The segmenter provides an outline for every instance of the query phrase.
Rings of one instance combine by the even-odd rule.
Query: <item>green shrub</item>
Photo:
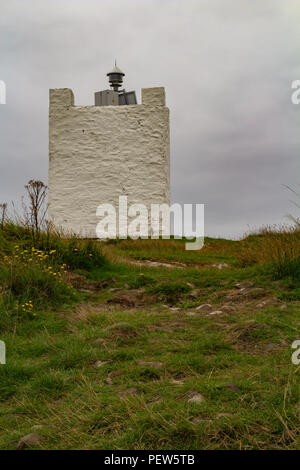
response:
[[[295,280],[300,280],[300,255],[294,258],[287,256],[278,256],[277,261],[271,264],[271,270],[275,279],[281,279],[285,278],[290,277]]]
[[[296,289],[284,292],[278,294],[278,298],[285,301],[296,301],[300,300],[300,288],[299,288],[297,289]]]
[[[57,266],[52,263],[51,256],[34,248],[30,250],[20,248],[19,245],[15,245],[9,254],[2,255],[0,259],[0,312],[2,324],[6,317],[13,315],[18,315],[24,317],[32,317],[36,315],[36,309],[44,308],[57,305],[75,297],[75,292],[66,279],[66,265]]]
[[[241,242],[241,246],[237,255],[240,265],[243,267],[259,264],[265,267],[265,270],[269,272],[274,279],[282,279],[290,277],[296,280],[300,280],[300,234],[299,225],[292,227],[273,227],[264,229],[258,234],[249,236]]]
[[[100,242],[95,240],[81,240],[75,237],[68,239],[61,238],[57,235],[51,235],[48,237],[43,234],[37,244],[38,248],[46,252],[51,253],[52,259],[58,264],[66,264],[71,269],[84,269],[88,270],[101,267],[108,263],[101,250]]]
[[[34,247],[31,231],[26,227],[9,222],[0,231],[0,329],[7,327],[12,316],[19,318],[33,318],[38,310],[50,308],[65,303],[76,298],[77,294],[68,281],[68,271],[76,269],[90,270],[104,266],[107,262],[105,257],[102,253],[100,243],[96,241],[79,239],[75,237],[67,238],[62,236],[58,233],[42,233],[36,238]]]
[[[146,275],[143,273],[139,273],[138,277],[136,279],[132,285],[135,288],[140,288],[154,283],[154,281],[153,277]]]
[[[149,291],[152,293],[168,295],[177,294],[175,293],[183,294],[188,292],[192,289],[189,286],[180,282],[171,282],[167,283],[161,283],[157,285],[150,288]]]
[[[149,293],[159,295],[169,303],[173,304],[177,302],[184,294],[188,293],[191,289],[189,286],[183,283],[173,281],[175,282],[167,282],[169,283],[164,282],[147,289]]]
[[[14,265],[12,269],[10,266],[1,265],[0,270],[0,283],[3,287],[5,295],[16,299],[19,303],[31,301],[36,305],[42,306],[46,302],[55,305],[67,298],[71,297],[71,288],[59,274],[59,272],[41,269],[38,265],[29,265],[25,266],[20,263],[19,265]]]

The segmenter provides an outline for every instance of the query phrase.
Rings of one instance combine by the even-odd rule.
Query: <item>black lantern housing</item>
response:
[[[117,66],[116,64],[112,71],[107,74],[107,75],[109,78],[109,82],[114,91],[118,91],[119,87],[121,87],[123,83],[123,78],[125,75]]]

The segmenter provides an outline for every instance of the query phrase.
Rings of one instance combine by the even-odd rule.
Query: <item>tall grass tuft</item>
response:
[[[265,265],[266,268],[275,279],[281,279],[289,277],[295,280],[300,280],[300,228],[297,223],[295,226],[266,227],[255,234],[248,235],[242,242],[241,248],[237,254],[239,261],[242,266],[247,266],[255,264]]]

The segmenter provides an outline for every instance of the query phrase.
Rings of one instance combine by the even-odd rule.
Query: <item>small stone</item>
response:
[[[239,392],[241,389],[236,384],[228,382],[229,383],[224,383],[223,386],[224,387],[229,389],[235,392]]]
[[[58,404],[58,405],[62,403],[64,400],[63,398],[59,398],[59,399],[53,401],[54,404]]]
[[[151,398],[147,401],[147,404],[150,404],[160,402],[162,400],[160,396],[155,396]]]
[[[147,290],[143,287],[141,287],[132,292],[136,292],[138,294],[145,293],[146,291]]]
[[[220,270],[224,268],[226,268],[230,266],[226,263],[221,263],[217,264],[215,263],[210,266],[215,267],[219,269]]]
[[[102,361],[100,360],[95,362],[95,367],[99,368],[100,367],[104,366],[104,365],[109,363],[112,361]]]
[[[262,308],[268,303],[265,301],[262,302],[257,304],[256,307],[258,308]]]
[[[218,419],[227,417],[231,417],[234,415],[230,413],[219,413],[218,415],[217,413],[216,419]]]
[[[221,263],[217,265],[218,269],[221,269],[219,270],[226,268],[230,266],[226,263]]]
[[[136,395],[140,393],[140,392],[137,388],[133,387],[130,388],[126,390],[122,391],[119,392],[119,396],[132,395]]]
[[[208,419],[204,419],[197,417],[192,417],[190,420],[190,422],[197,425],[198,424],[206,422],[210,422],[213,420]]]
[[[243,281],[245,282],[237,283],[235,286],[235,288],[239,289],[243,289],[252,287],[254,284],[253,282],[247,281]]]
[[[195,316],[196,314],[196,312],[188,312],[187,311],[186,316],[192,317],[190,316]]]
[[[217,311],[210,312],[209,315],[218,315],[223,314],[223,311],[219,310],[215,310]]]
[[[184,379],[180,379],[172,378],[170,381],[170,383],[177,385],[184,385],[185,379],[183,378]]]
[[[254,298],[264,295],[264,289],[260,288],[243,288],[239,290],[238,294],[251,297]]]
[[[189,296],[193,298],[197,298],[201,295],[201,291],[198,289],[194,289],[190,292]]]
[[[284,310],[288,307],[286,306],[288,305],[284,304],[279,307],[281,309],[279,310]]]
[[[203,304],[199,306],[196,308],[197,311],[202,310],[206,310],[211,308],[213,306],[210,304]]]
[[[189,396],[190,398],[188,400],[189,403],[201,403],[205,401],[205,399],[200,393],[196,392],[192,392]]]
[[[275,350],[279,348],[280,346],[279,344],[275,343],[269,343],[264,346],[264,350],[267,352],[270,352]]]
[[[149,361],[139,361],[138,364],[143,366],[148,367],[159,368],[163,366],[163,363],[155,361],[151,362],[152,361],[147,362]]]
[[[21,450],[27,447],[35,447],[40,445],[44,439],[44,437],[40,435],[35,433],[31,433],[31,434],[26,435],[20,439],[17,445],[17,449],[20,450]]]
[[[236,310],[236,308],[234,306],[230,305],[225,305],[221,307],[224,311],[229,313],[237,311]]]
[[[94,340],[93,343],[98,344],[102,344],[106,343],[105,339],[101,338],[98,338]]]

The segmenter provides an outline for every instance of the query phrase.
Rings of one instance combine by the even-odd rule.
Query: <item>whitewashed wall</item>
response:
[[[50,89],[49,133],[49,216],[56,226],[85,237],[96,237],[96,224],[100,221],[96,216],[97,205],[104,203],[118,204],[119,195],[128,195],[128,204],[143,203],[149,207],[151,203],[169,203],[170,195],[170,176],[169,111],[165,104],[165,88],[142,89],[142,104],[126,106],[74,106],[74,97],[71,89]]]

